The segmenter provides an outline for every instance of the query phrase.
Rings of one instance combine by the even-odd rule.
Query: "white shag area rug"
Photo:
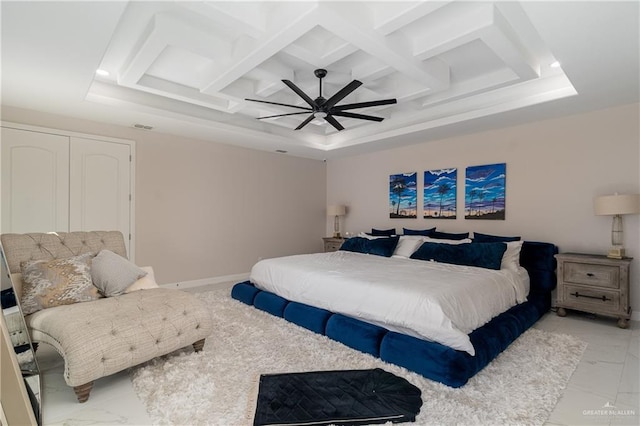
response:
[[[421,389],[424,402],[415,424],[453,424],[486,425],[509,424],[542,425],[554,407],[583,354],[587,344],[574,337],[530,328],[505,351],[461,388],[455,389],[427,379],[403,368],[385,362],[232,299],[228,288],[197,294],[210,306],[216,327],[214,332],[206,341],[204,351],[196,353],[190,348],[153,360],[131,370],[133,386],[156,425],[251,425],[257,382],[260,374],[325,370],[381,368],[406,379]]]

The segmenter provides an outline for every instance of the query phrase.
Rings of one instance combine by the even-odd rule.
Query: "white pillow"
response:
[[[157,288],[159,287],[155,280],[153,268],[149,266],[140,268],[148,273],[141,278],[140,278],[128,287],[124,292],[125,294],[131,292],[140,290]]]
[[[410,236],[400,236],[399,240],[392,257],[408,258],[423,244],[424,240],[423,236]]]
[[[524,241],[514,241],[512,242],[506,242],[507,248],[503,255],[501,265],[501,269],[508,269],[513,271],[518,272],[520,265],[519,261],[521,249]]]
[[[425,243],[426,242],[435,243],[448,244],[455,245],[467,243],[471,243],[473,241],[472,240],[468,238],[460,240],[440,239],[428,237],[423,237]]]

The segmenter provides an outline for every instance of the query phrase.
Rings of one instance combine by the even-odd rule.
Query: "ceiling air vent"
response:
[[[151,126],[145,125],[137,123],[132,126],[133,127],[138,129],[147,130],[151,130],[154,128]]]
[[[280,149],[278,149],[274,152],[281,153],[287,153],[288,151]]]

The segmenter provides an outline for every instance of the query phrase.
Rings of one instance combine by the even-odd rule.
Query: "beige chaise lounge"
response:
[[[213,327],[211,317],[205,304],[192,295],[178,290],[155,288],[84,302],[44,309],[27,316],[26,322],[33,341],[52,345],[64,357],[65,367],[64,377],[67,384],[73,387],[79,402],[87,401],[95,380],[192,344],[197,352],[204,347],[204,339],[210,335]],[[20,295],[20,277],[12,274],[20,273],[21,262],[32,260],[48,260],[72,257],[85,253],[97,253],[106,248],[126,258],[126,250],[122,234],[116,231],[102,232],[91,232],[12,234],[3,234],[1,240],[16,292]]]

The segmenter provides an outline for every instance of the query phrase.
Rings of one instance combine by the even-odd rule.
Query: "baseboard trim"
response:
[[[222,286],[231,282],[239,282],[247,280],[249,277],[249,272],[245,273],[222,276],[194,280],[163,284],[159,285],[160,287],[165,288],[181,289],[205,286]]]

